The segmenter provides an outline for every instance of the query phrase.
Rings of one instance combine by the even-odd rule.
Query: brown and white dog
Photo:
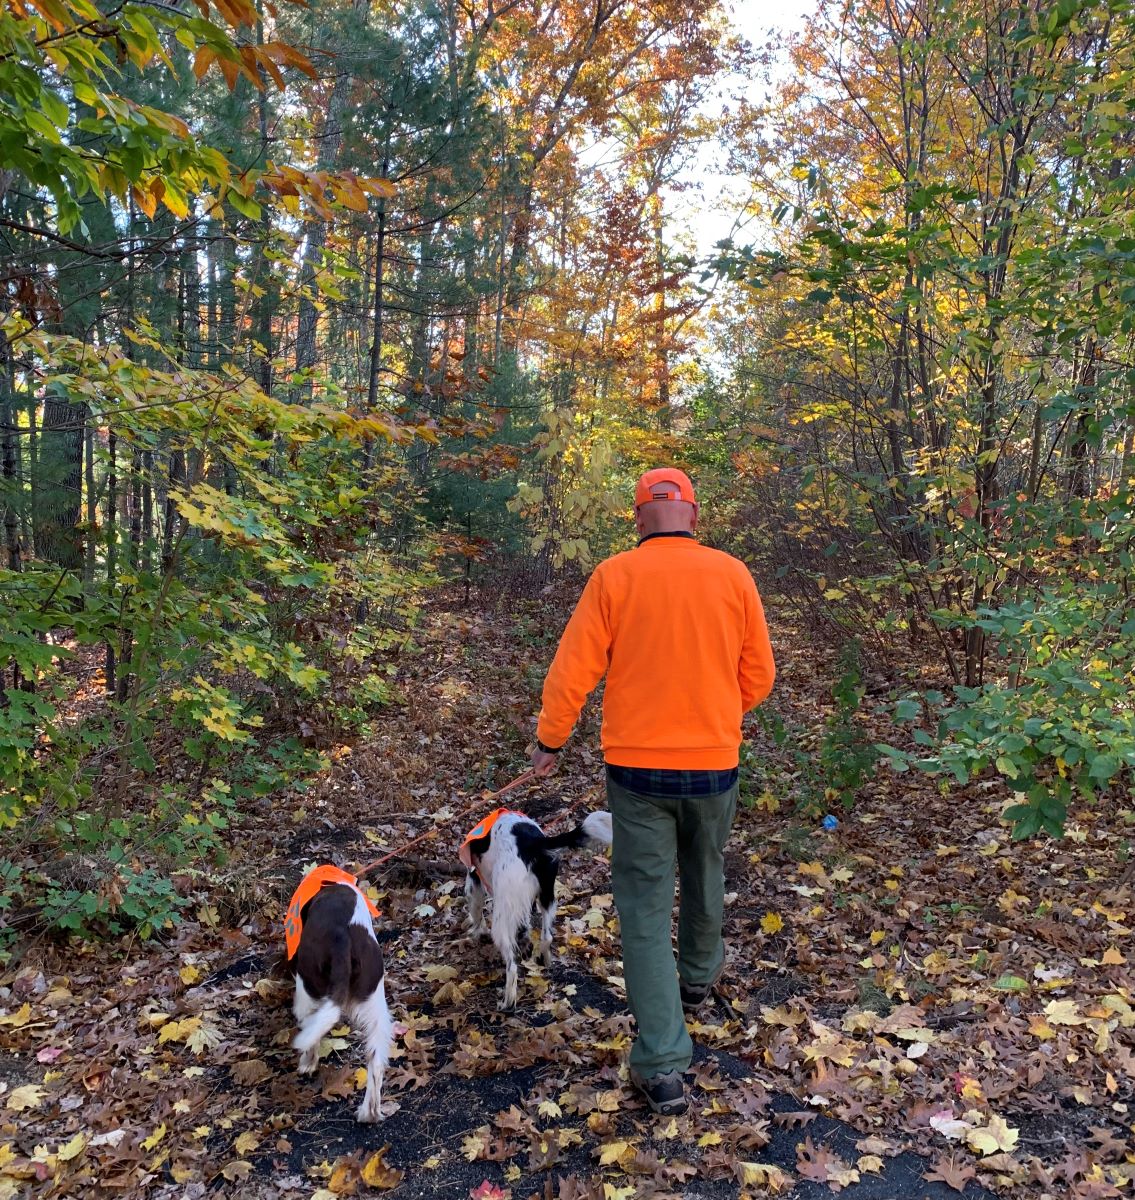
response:
[[[371,920],[380,913],[358,887],[357,878],[331,866],[322,866],[307,874],[293,896],[285,921],[289,971],[295,976],[294,1016],[300,1028],[292,1044],[300,1053],[299,1072],[308,1074],[317,1068],[319,1042],[344,1016],[365,1038],[367,1062],[367,1088],[356,1115],[359,1122],[381,1121],[381,1090],[392,1039],[392,1023],[385,996],[383,956]]]
[[[555,883],[559,866],[558,850],[590,846],[594,849],[611,845],[611,817],[607,811],[590,812],[579,826],[558,835],[546,836],[535,822],[519,812],[497,808],[469,832],[458,854],[468,870],[464,889],[469,903],[469,927],[475,937],[486,933],[485,904],[488,894],[493,896],[492,939],[506,966],[505,992],[499,1007],[504,1011],[516,1006],[518,991],[518,958],[522,958],[522,940],[527,938],[534,906],[538,907],[542,916],[539,951],[546,967],[551,965],[551,945],[556,908]]]

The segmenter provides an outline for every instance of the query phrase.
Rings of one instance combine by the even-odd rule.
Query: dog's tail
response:
[[[554,836],[544,836],[544,849],[580,848],[587,846],[593,848],[601,848],[610,847],[612,840],[612,822],[610,813],[604,809],[587,815],[579,826]]]

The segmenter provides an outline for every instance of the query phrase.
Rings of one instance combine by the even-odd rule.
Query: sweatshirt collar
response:
[[[694,533],[687,531],[670,531],[668,532],[656,532],[645,536],[639,540],[638,545],[640,546],[651,540],[661,538],[683,538],[692,540],[696,540]]]

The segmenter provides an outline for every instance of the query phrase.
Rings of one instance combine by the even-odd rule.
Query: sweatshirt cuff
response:
[[[537,748],[540,752],[554,754],[558,754],[562,748],[562,745],[558,747],[551,747],[545,744],[537,737],[536,742]]]

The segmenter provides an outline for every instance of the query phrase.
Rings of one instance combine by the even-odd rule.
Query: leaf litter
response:
[[[463,809],[522,769],[543,668],[555,644],[525,635],[559,628],[566,614],[520,603],[512,613],[432,610],[418,655],[399,666],[401,699],[365,743],[337,747],[310,789],[275,796],[244,817],[224,868],[176,881],[194,916],[151,943],[34,945],[0,979],[0,1196],[328,1197],[370,1194],[563,1200],[622,1197],[807,1195],[892,1196],[900,1163],[905,1194],[1106,1197],[1135,1191],[1131,878],[1123,854],[1125,813],[1075,812],[1064,842],[1013,843],[1000,811],[1012,800],[978,783],[939,791],[931,781],[879,772],[833,831],[794,816],[794,761],[750,719],[761,794],[740,811],[727,856],[727,969],[714,1001],[691,1024],[698,1047],[689,1114],[654,1120],[631,1092],[622,1062],[634,1031],[625,1010],[617,923],[605,860],[572,855],[562,874],[554,967],[530,967],[516,1014],[496,1013],[501,971],[492,954],[467,941],[454,848],[464,831]],[[277,972],[279,912],[305,865],[326,860],[355,865],[437,826],[441,833],[373,877],[398,1034],[385,1088],[386,1124],[360,1128],[351,1118],[365,1079],[357,1041],[343,1028],[325,1039],[316,1076],[296,1075],[289,986]],[[598,705],[591,701],[558,776],[509,800],[552,828],[565,808],[601,805]],[[776,705],[803,743],[820,736],[829,699],[819,647],[781,627]]]

